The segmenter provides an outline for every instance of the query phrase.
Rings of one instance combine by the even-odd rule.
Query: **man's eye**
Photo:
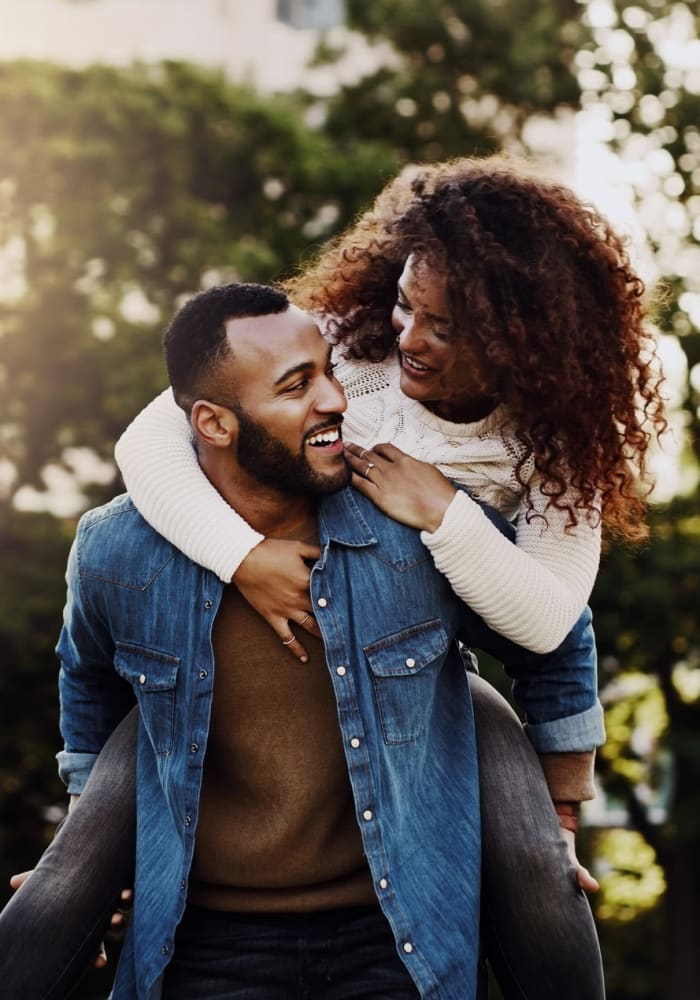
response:
[[[291,393],[304,390],[308,385],[308,379],[302,379],[289,386],[284,390],[287,393]]]

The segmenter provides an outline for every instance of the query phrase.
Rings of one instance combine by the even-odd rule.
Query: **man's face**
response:
[[[232,350],[237,400],[229,406],[238,417],[238,433],[234,447],[239,465],[261,483],[291,494],[336,492],[348,484],[351,472],[344,458],[341,432],[342,414],[348,405],[343,390],[335,377],[330,361],[330,348],[311,319],[296,307],[291,306],[285,313],[231,320],[226,325]]]

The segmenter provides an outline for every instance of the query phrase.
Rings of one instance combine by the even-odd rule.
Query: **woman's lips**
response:
[[[414,378],[425,378],[434,374],[434,370],[424,365],[416,359],[413,359],[408,355],[402,352],[401,355],[401,363],[402,369]]]

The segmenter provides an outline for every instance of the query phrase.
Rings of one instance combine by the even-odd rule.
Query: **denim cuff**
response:
[[[66,784],[68,793],[77,795],[81,794],[88,779],[97,758],[96,754],[61,751],[55,756],[58,762],[59,777]]]
[[[524,728],[535,750],[539,753],[581,752],[593,750],[605,742],[604,714],[601,703],[597,701],[592,707],[580,713],[560,719],[537,724],[525,724]]]

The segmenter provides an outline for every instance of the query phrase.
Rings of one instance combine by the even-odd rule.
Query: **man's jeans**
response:
[[[419,993],[399,957],[390,927],[378,906],[321,912],[313,914],[226,914],[189,906],[177,933],[173,959],[166,972],[162,1000],[316,1000],[358,1000],[365,997],[374,1000],[417,1000]]]
[[[506,702],[482,679],[470,675],[479,750],[482,816],[482,923],[487,955],[493,965],[506,1000],[601,1000],[604,996],[601,961],[596,933],[586,896],[578,889],[538,760],[518,720]],[[28,881],[0,914],[0,981],[5,996],[39,1000],[58,1000],[65,997],[95,953],[121,888],[130,884],[134,853],[134,799],[135,717],[128,716],[105,745],[81,798]],[[218,994],[200,994],[209,1000]]]

